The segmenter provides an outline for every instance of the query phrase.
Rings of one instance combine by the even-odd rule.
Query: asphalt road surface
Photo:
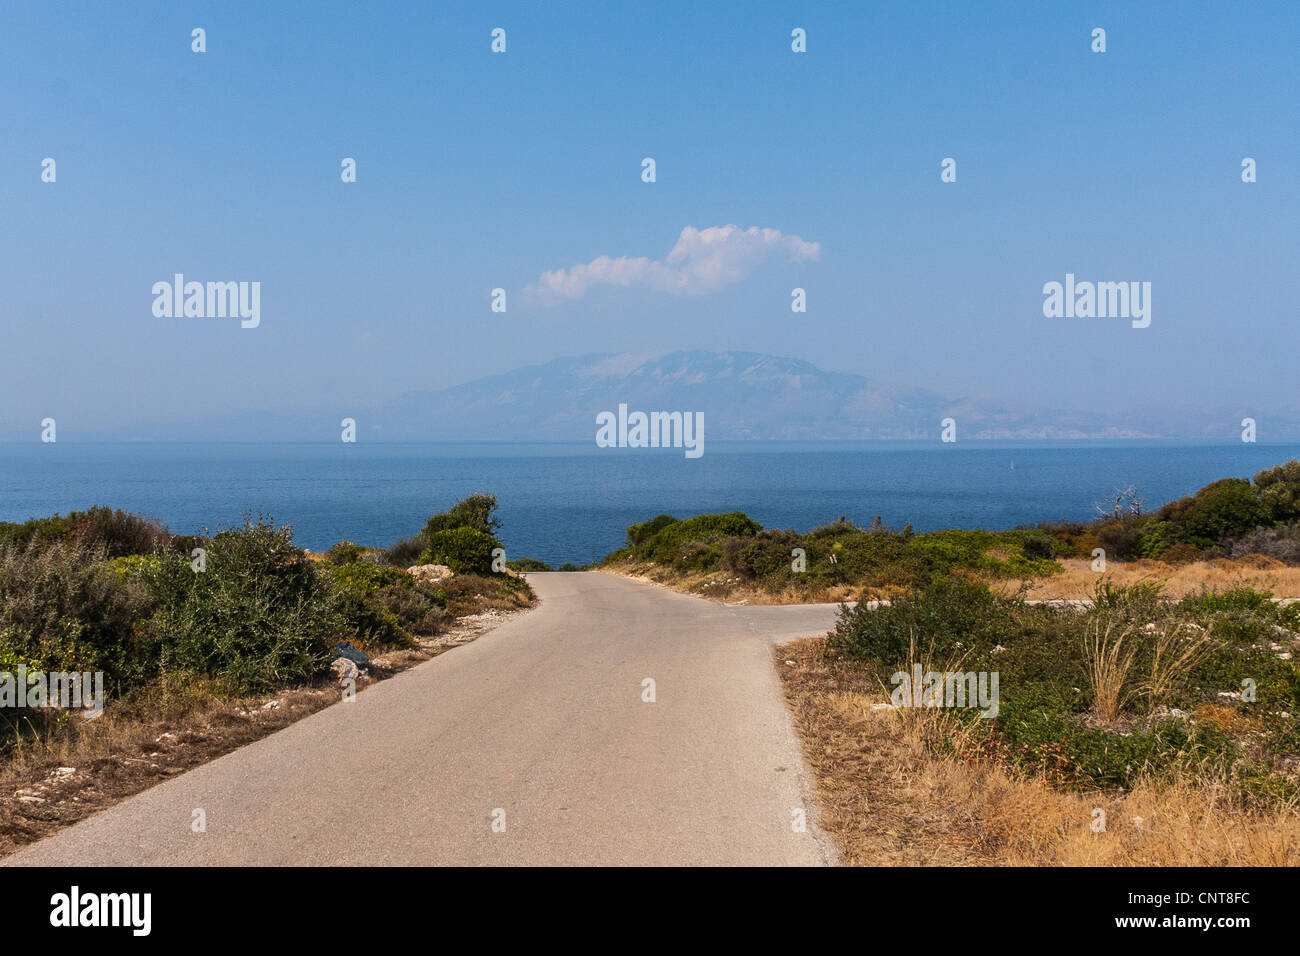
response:
[[[608,574],[529,574],[543,604],[481,637],[219,759],[152,788],[6,859],[9,865],[440,865],[816,865],[836,862],[832,843],[817,828],[811,783],[772,662],[772,643],[827,631],[835,616],[835,606],[726,607]],[[206,833],[191,831],[192,811],[205,810]],[[798,809],[806,811],[807,830],[797,833],[794,823]],[[643,702],[646,678],[654,680],[654,702]]]

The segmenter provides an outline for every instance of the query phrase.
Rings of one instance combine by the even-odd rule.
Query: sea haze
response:
[[[418,530],[430,514],[475,491],[492,492],[500,500],[501,536],[510,557],[532,556],[554,564],[588,562],[622,546],[627,526],[664,512],[683,517],[704,512],[742,510],[767,526],[806,530],[844,516],[867,525],[878,515],[889,527],[1002,529],[1052,519],[1088,519],[1116,486],[1136,484],[1151,509],[1225,476],[1249,477],[1257,470],[1300,456],[1300,444],[1053,443],[1049,442],[805,443],[713,442],[699,460],[686,460],[679,450],[599,449],[587,444],[491,444],[317,443],[277,444],[0,443],[0,520],[15,521],[102,504],[159,518],[179,533],[230,526],[247,510],[293,524],[297,543],[321,551],[342,538],[383,547]]]

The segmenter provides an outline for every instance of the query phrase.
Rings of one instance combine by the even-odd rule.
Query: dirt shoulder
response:
[[[1033,599],[1081,600],[1091,597],[1102,576],[1111,584],[1120,587],[1149,582],[1161,584],[1163,596],[1176,600],[1206,589],[1220,593],[1229,590],[1245,588],[1270,592],[1277,598],[1300,597],[1300,567],[1289,566],[1273,558],[1254,555],[1238,559],[1217,559],[1174,565],[1147,559],[1131,562],[1108,562],[1105,575],[1092,570],[1090,561],[1083,559],[1061,559],[1062,573],[1032,580],[1026,597]]]
[[[67,718],[80,724],[76,733],[57,741],[39,741],[12,755],[0,770],[0,857],[9,854],[150,787],[268,735],[341,700],[338,683],[330,680],[261,697],[222,700],[202,695],[202,688],[173,688],[151,698],[148,706],[109,707],[99,718],[84,722],[78,714]],[[471,641],[528,610],[489,609],[461,617],[442,634],[418,639],[419,648],[374,656],[369,674],[356,681],[358,691]]]
[[[1001,592],[1015,592],[1026,583],[1025,597],[1032,600],[1083,600],[1092,597],[1099,581],[1104,578],[1116,587],[1148,582],[1162,584],[1164,596],[1176,600],[1205,589],[1219,592],[1241,588],[1272,592],[1276,598],[1300,597],[1300,567],[1288,566],[1274,559],[1255,555],[1236,560],[1217,559],[1173,566],[1159,561],[1109,562],[1105,574],[1093,570],[1089,559],[1060,559],[1061,573],[1026,579],[984,579],[991,587]],[[859,600],[865,589],[871,598],[883,596],[874,590],[848,584],[806,591],[789,588],[771,592],[737,575],[724,572],[683,572],[671,567],[647,562],[624,562],[591,569],[603,573],[615,574],[725,604],[767,605],[833,603]]]

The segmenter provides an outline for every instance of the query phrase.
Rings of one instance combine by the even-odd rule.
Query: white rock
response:
[[[454,576],[454,572],[447,566],[438,564],[411,566],[407,571],[417,578],[428,583],[438,583]]]
[[[339,679],[340,682],[348,680],[354,680],[358,677],[359,669],[354,661],[340,657],[332,663],[331,668]]]

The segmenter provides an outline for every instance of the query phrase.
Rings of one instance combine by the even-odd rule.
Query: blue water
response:
[[[321,551],[342,538],[382,547],[419,530],[430,514],[477,490],[495,493],[500,500],[501,536],[510,557],[533,556],[553,564],[588,562],[621,546],[627,526],[664,512],[684,517],[703,512],[742,510],[766,526],[804,531],[844,516],[866,525],[878,514],[890,528],[910,523],[919,531],[951,527],[1001,529],[1053,519],[1087,520],[1116,486],[1135,484],[1152,509],[1221,477],[1244,476],[1300,455],[1300,444],[1178,444],[1149,442],[813,443],[711,443],[702,458],[687,461],[680,450],[602,449],[589,445],[347,443],[296,444],[0,444],[0,520],[15,521],[102,504],[160,518],[178,533],[234,525],[247,510],[293,524],[298,544]]]

